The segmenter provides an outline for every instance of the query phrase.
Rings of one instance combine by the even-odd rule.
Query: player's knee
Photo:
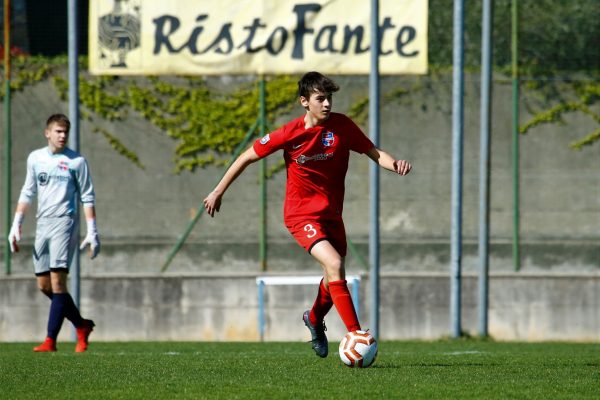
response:
[[[68,293],[67,286],[67,273],[63,270],[59,270],[51,273],[50,286],[52,293]]]
[[[339,280],[344,274],[344,264],[342,258],[333,258],[326,263],[325,267],[330,280]]]
[[[52,289],[50,285],[43,284],[39,284],[38,287],[41,292],[48,297],[51,298],[53,293]]]

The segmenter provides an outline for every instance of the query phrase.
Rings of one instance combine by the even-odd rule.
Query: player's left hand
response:
[[[85,238],[81,243],[80,250],[83,250],[86,246],[90,245],[89,252],[90,259],[94,259],[100,251],[100,243],[99,238],[97,233],[91,233],[89,231]]]
[[[410,163],[408,161],[404,160],[396,160],[394,164],[394,168],[397,173],[402,176],[406,175],[411,171],[412,167]]]

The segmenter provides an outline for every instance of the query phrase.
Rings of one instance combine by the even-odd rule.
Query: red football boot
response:
[[[75,348],[75,352],[79,353],[80,352],[86,352],[88,345],[88,339],[95,325],[92,320],[84,320],[81,327],[76,328],[77,339],[77,343]]]
[[[55,352],[57,351],[56,346],[56,340],[49,337],[47,337],[44,342],[40,345],[33,348],[34,353],[35,352]]]

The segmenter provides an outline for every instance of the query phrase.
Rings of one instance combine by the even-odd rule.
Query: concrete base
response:
[[[97,325],[91,340],[106,341],[259,341],[256,274],[238,274],[185,275],[101,276],[83,278],[81,288],[81,309],[83,317],[93,319]],[[536,341],[557,340],[580,341],[600,341],[600,274],[594,272],[578,274],[546,274],[504,273],[491,275],[489,285],[489,333],[494,339]],[[446,273],[386,273],[381,276],[380,338],[386,340],[419,339],[436,339],[450,336],[449,298],[450,280]],[[45,335],[49,300],[37,290],[34,277],[29,276],[12,276],[0,280],[0,341],[41,341]],[[265,286],[265,341],[309,341],[309,335],[301,320],[302,312],[313,304],[317,287],[299,286]],[[477,336],[477,275],[464,274],[462,289],[462,325],[465,333]],[[364,275],[360,287],[360,318],[364,328],[369,328],[368,301],[369,281]],[[331,342],[339,341],[345,330],[334,307],[326,319]],[[70,324],[65,323],[59,341],[69,341],[71,332]]]

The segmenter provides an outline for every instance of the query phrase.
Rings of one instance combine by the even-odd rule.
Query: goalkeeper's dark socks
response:
[[[330,310],[333,305],[332,297],[331,296],[329,290],[325,287],[323,278],[320,283],[318,292],[317,297],[311,310],[309,314],[309,319],[312,326],[316,326],[321,323],[326,315]]]
[[[78,309],[73,300],[71,295],[69,293],[65,293],[66,296],[64,310],[64,317],[71,321],[75,327],[83,327],[83,320]]]
[[[329,292],[338,312],[348,331],[360,330],[360,324],[354,308],[353,302],[348,288],[346,280],[339,280],[337,281],[329,282]]]
[[[64,308],[64,317],[71,321],[75,327],[79,327],[83,326],[83,319],[70,294],[66,293],[67,297]],[[52,292],[43,292],[51,301],[54,295]]]
[[[48,324],[48,331],[47,336],[52,339],[56,340],[62,326],[64,316],[65,304],[67,300],[68,293],[54,293],[52,298],[49,315]]]

